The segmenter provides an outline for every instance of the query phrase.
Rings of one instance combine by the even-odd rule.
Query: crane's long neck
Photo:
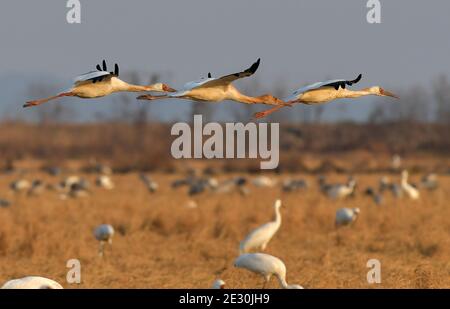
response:
[[[281,221],[282,221],[281,215],[279,207],[275,207],[275,222],[278,226],[281,225]]]
[[[340,89],[337,94],[337,98],[356,98],[364,96],[372,95],[376,94],[370,89],[372,88],[364,88],[366,89],[356,90]]]
[[[408,176],[404,174],[402,174],[401,181],[402,185],[407,185],[408,183]]]
[[[249,104],[253,104],[262,103],[260,102],[262,101],[255,97],[248,96],[236,90],[230,93],[230,99],[236,101],[243,103]]]
[[[157,91],[161,91],[162,84],[157,84],[145,86],[141,85],[130,84],[114,76],[111,80],[112,85],[114,89],[114,91],[119,92],[119,91],[134,92]]]
[[[285,278],[285,274],[275,274],[275,275],[278,280],[280,284],[284,289],[288,289],[289,288],[289,284],[287,283]]]
[[[274,105],[278,105],[283,103],[282,101],[268,94],[256,97],[247,96],[239,91],[233,86],[229,84],[227,91],[227,95],[228,99],[247,104],[261,104]]]
[[[120,88],[119,86],[119,91],[136,92],[140,92],[151,91],[153,90],[151,86],[146,86],[130,84],[123,82],[124,83]]]

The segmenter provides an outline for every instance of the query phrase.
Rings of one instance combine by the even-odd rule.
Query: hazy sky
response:
[[[238,0],[178,0],[147,1],[143,0],[82,0],[82,24],[66,23],[66,0],[2,0],[0,6],[0,102],[4,113],[22,113],[21,105],[27,98],[24,86],[35,79],[62,87],[68,86],[74,76],[90,70],[103,58],[121,64],[121,72],[136,70],[143,73],[166,72],[169,84],[179,87],[188,81],[203,77],[210,71],[214,76],[231,73],[244,68],[261,56],[261,65],[257,73],[259,81],[269,89],[271,84],[281,78],[286,84],[287,89],[295,89],[309,82],[319,81],[325,78],[354,78],[359,72],[365,75],[360,86],[379,85],[395,89],[420,84],[429,86],[431,79],[439,74],[450,74],[450,39],[448,33],[450,29],[450,0],[382,0],[382,24],[368,24],[366,20],[366,0],[294,0],[284,1],[256,0],[252,1]],[[110,102],[100,99],[84,101],[68,99],[69,104],[77,104],[87,116],[99,109],[105,109]],[[175,103],[158,102],[169,119]],[[371,102],[363,99],[357,110],[362,112]]]

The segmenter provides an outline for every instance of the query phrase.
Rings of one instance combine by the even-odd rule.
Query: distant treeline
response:
[[[170,135],[171,124],[145,123],[122,123],[68,124],[31,124],[11,122],[0,124],[0,168],[4,170],[12,168],[17,160],[36,159],[45,161],[49,165],[60,165],[69,160],[83,160],[87,162],[94,158],[99,162],[107,162],[117,171],[142,170],[174,171],[181,160],[172,159],[170,152],[171,141],[175,138]],[[321,167],[316,167],[314,171],[332,169],[339,170],[338,166],[332,162],[334,157],[341,157],[351,153],[366,153],[371,156],[389,158],[395,153],[405,157],[423,156],[447,158],[450,153],[450,125],[404,122],[379,124],[280,124],[280,168],[292,171],[313,171],[301,162],[305,155],[311,155],[326,158]],[[258,160],[211,160],[206,163],[228,171],[246,170],[250,171],[259,169]],[[355,160],[347,160],[354,166],[358,165],[360,170],[370,168],[362,157],[359,163]],[[388,169],[389,163],[385,161],[384,167]]]

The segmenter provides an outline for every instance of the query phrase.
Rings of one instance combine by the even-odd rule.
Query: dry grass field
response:
[[[261,278],[244,270],[232,267],[237,254],[239,242],[250,230],[273,218],[273,201],[280,197],[283,202],[281,227],[265,251],[280,258],[287,264],[287,282],[300,284],[307,288],[450,288],[450,175],[439,175],[440,187],[434,191],[422,191],[420,201],[414,202],[406,198],[396,199],[388,192],[383,205],[378,206],[362,192],[367,185],[377,186],[380,174],[355,174],[358,184],[356,195],[345,200],[333,201],[321,194],[314,175],[296,175],[309,181],[310,189],[291,193],[282,192],[279,186],[272,188],[257,188],[249,184],[250,195],[242,196],[236,192],[225,194],[207,192],[193,198],[198,204],[197,208],[189,208],[185,205],[190,199],[185,188],[172,189],[169,184],[181,175],[174,174],[152,173],[153,179],[159,182],[160,190],[152,195],[140,181],[136,172],[111,175],[117,189],[110,191],[94,187],[90,196],[84,198],[61,200],[56,192],[46,191],[36,197],[9,191],[9,183],[19,178],[17,174],[1,174],[0,179],[0,197],[12,201],[12,206],[0,209],[0,283],[10,279],[30,275],[39,275],[57,280],[66,288],[209,288],[216,278],[222,278],[229,288],[247,288],[262,287]],[[108,248],[103,259],[97,255],[98,244],[93,235],[93,228],[102,223],[111,223],[116,229],[112,249]],[[336,230],[334,226],[335,210],[341,207],[361,207],[360,218],[351,226]],[[381,261],[382,284],[369,285],[366,280],[367,261],[373,257]],[[82,283],[78,285],[66,283],[66,261],[73,258],[80,259]],[[24,175],[26,179],[40,178],[49,183],[57,183],[63,176],[56,177],[35,171]],[[344,174],[328,174],[329,180],[344,182],[348,177]],[[277,280],[273,279],[268,287],[278,288]],[[93,184],[95,175],[85,174],[86,178]],[[412,181],[418,181],[420,174],[412,174]],[[391,175],[392,180],[399,182],[399,175]],[[288,175],[275,175],[276,179],[284,179]],[[216,177],[222,179],[233,176],[229,174]]]

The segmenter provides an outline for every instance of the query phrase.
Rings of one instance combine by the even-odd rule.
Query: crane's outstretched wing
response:
[[[75,78],[74,83],[76,84],[84,82],[90,81],[94,83],[102,80],[108,76],[112,76],[110,72],[100,71],[93,71],[86,73],[79,76]]]
[[[346,85],[350,86],[360,81],[362,77],[362,74],[359,74],[357,78],[353,80],[349,81],[350,80],[337,80],[326,82],[325,83],[324,87],[327,86],[333,87],[337,90],[338,90],[340,86],[341,88],[345,89]]]
[[[363,74],[359,74],[357,78],[353,80],[338,79],[321,82],[314,83],[298,89],[295,91],[288,97],[283,100],[286,102],[293,101],[297,99],[304,93],[308,91],[315,90],[320,88],[331,87],[336,88],[334,89],[338,90],[340,86],[341,88],[345,89],[346,85],[350,86],[360,81]]]
[[[258,60],[247,69],[241,72],[236,73],[223,76],[219,78],[210,78],[210,74],[208,74],[208,78],[199,81],[187,83],[184,87],[186,90],[190,90],[201,87],[213,87],[223,85],[227,85],[238,79],[251,76],[255,73],[258,68],[260,63],[259,57]]]
[[[77,84],[85,82],[90,82],[94,83],[99,82],[106,78],[114,76],[118,77],[119,75],[119,67],[117,63],[116,62],[114,72],[108,72],[107,69],[106,61],[104,59],[101,67],[98,63],[96,67],[97,71],[92,71],[81,75],[75,78],[74,83]]]

